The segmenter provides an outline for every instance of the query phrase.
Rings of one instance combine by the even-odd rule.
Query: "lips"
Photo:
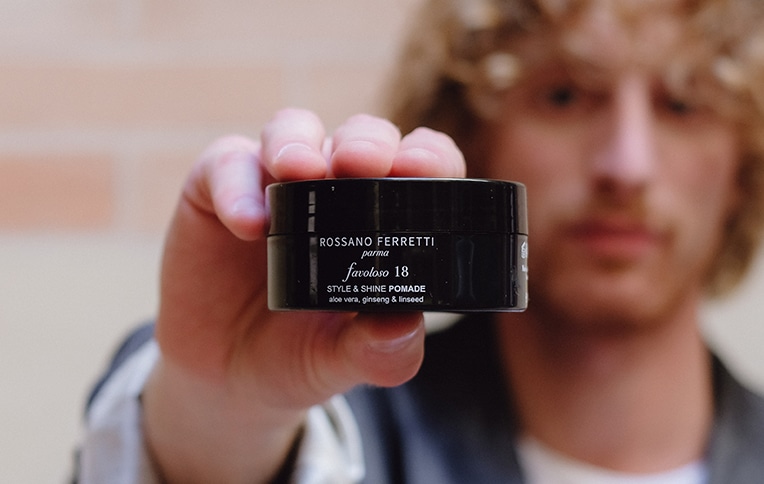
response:
[[[665,242],[667,237],[664,232],[654,228],[643,222],[627,218],[588,218],[576,222],[569,226],[565,233],[568,239],[574,244],[578,246],[590,256],[612,260],[627,261],[637,260],[656,250]]]

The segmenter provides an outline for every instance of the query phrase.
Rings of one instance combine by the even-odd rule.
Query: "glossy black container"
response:
[[[392,311],[417,310],[455,312],[482,311],[520,311],[527,307],[527,257],[528,249],[525,187],[518,183],[483,179],[366,178],[313,180],[272,184],[267,189],[271,212],[271,225],[268,240],[268,303],[272,310]]]

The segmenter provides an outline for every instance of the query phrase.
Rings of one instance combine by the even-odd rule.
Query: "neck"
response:
[[[550,447],[573,458],[599,466],[625,472],[655,472],[670,469],[702,458],[713,414],[710,361],[698,327],[697,306],[694,302],[679,310],[668,324],[639,330],[609,331],[583,330],[563,325],[545,325],[531,310],[521,314],[505,314],[499,326],[507,376],[524,432],[538,439]]]

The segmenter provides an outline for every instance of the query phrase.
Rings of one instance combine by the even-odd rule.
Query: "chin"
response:
[[[563,320],[570,331],[607,335],[631,335],[647,331],[659,326],[662,320],[652,312],[643,307],[628,307],[623,305],[603,306],[594,307],[588,306],[572,308]]]
[[[649,330],[662,324],[677,306],[676,294],[658,290],[655,284],[617,284],[613,281],[600,284],[587,283],[580,281],[575,284],[568,283],[556,291],[552,288],[539,288],[535,291],[531,288],[531,302],[529,308],[542,315],[541,319],[560,329],[565,328],[569,331],[615,334],[630,334]]]

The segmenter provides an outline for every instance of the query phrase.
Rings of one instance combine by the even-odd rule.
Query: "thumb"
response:
[[[387,387],[399,385],[406,382],[416,374],[420,367],[424,356],[425,325],[422,313],[360,314],[346,328],[342,336],[339,350],[344,352],[344,359],[351,378],[363,383]]]

